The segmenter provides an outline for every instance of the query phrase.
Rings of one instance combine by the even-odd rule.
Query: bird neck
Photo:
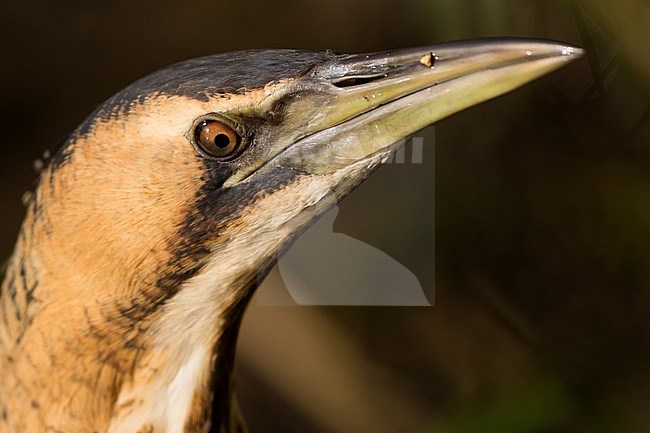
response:
[[[202,213],[191,185],[201,181],[201,176],[185,184],[168,175],[159,175],[159,189],[121,183],[123,179],[140,178],[140,174],[114,175],[115,166],[91,154],[101,142],[76,148],[73,159],[43,172],[27,213],[0,292],[0,306],[4,311],[0,326],[0,431],[126,432],[173,433],[203,432],[210,421],[212,431],[223,433],[243,431],[231,410],[231,375],[237,331],[246,305],[255,288],[287,243],[330,205],[329,178],[301,179],[300,188],[280,189],[269,195],[250,191],[249,204],[241,210],[242,195],[219,197],[239,211]],[[297,189],[309,212],[294,205]],[[129,170],[130,164],[119,164],[117,168]]]
[[[235,295],[219,279],[199,276],[185,280],[186,290],[152,308],[144,299],[161,287],[144,284],[124,292],[133,276],[118,269],[113,279],[102,278],[108,286],[98,287],[97,276],[71,263],[66,271],[57,267],[66,251],[55,249],[43,221],[48,217],[37,216],[33,205],[29,208],[13,254],[8,263],[0,295],[0,431],[26,431],[107,432],[138,431],[175,433],[204,431],[209,423],[215,432],[232,432],[240,422],[231,409],[231,375],[237,332],[250,290]]]

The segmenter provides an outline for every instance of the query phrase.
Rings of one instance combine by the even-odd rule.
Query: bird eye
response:
[[[222,158],[230,156],[237,150],[241,141],[241,137],[233,128],[222,122],[217,120],[204,120],[196,126],[195,133],[195,141],[202,151],[211,156]]]

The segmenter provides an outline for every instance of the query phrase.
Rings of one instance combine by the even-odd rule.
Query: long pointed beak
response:
[[[462,110],[511,91],[580,57],[583,51],[579,48],[556,42],[527,39],[489,39],[453,43],[371,54],[342,55],[315,68],[307,75],[298,79],[280,95],[270,99],[269,105],[281,102],[284,113],[282,124],[263,169],[288,165],[310,173],[319,174],[330,173],[389,148],[395,143],[425,127]],[[227,182],[233,184],[242,180],[260,167],[251,167],[238,173]]]

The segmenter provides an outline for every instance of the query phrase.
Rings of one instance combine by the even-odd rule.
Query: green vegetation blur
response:
[[[238,397],[252,432],[379,433],[641,433],[650,431],[650,7],[648,0],[390,0],[170,1],[51,2],[11,0],[0,3],[0,41],[3,61],[0,70],[0,115],[3,133],[0,162],[0,257],[9,256],[23,213],[20,196],[33,186],[32,162],[46,149],[54,146],[103,100],[138,77],[173,62],[209,53],[252,48],[296,48],[364,52],[487,36],[525,36],[560,40],[586,48],[587,57],[522,89],[459,114],[419,133],[424,143],[422,163],[387,164],[341,204],[335,229],[387,252],[415,273],[434,307],[267,307],[253,300],[243,324],[237,362]],[[260,291],[285,291],[279,274],[274,270]]]

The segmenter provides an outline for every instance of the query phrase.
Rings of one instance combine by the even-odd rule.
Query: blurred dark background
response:
[[[0,109],[3,133],[0,162],[0,257],[9,255],[24,212],[20,196],[33,186],[32,162],[59,142],[103,100],[138,77],[170,63],[199,55],[248,48],[298,48],[364,52],[485,36],[529,36],[562,40],[587,48],[589,57],[511,94],[459,114],[419,134],[424,138],[424,163],[387,164],[342,203],[335,229],[383,250],[415,272],[434,307],[268,307],[254,301],[245,316],[237,359],[240,402],[253,432],[400,432],[561,433],[650,431],[650,27],[650,3],[646,0],[394,0],[168,1],[55,2],[40,0],[0,2],[0,39],[2,46]],[[260,290],[275,290],[283,284],[276,270]]]

